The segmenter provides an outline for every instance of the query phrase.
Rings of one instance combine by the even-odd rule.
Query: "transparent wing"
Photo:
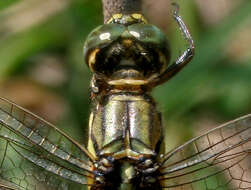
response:
[[[19,187],[15,184],[11,183],[11,182],[0,179],[0,189],[15,190],[17,190]]]
[[[162,182],[163,189],[181,190],[210,190],[251,189],[251,114],[250,114],[222,125],[210,131],[203,135],[193,139],[169,153],[163,156],[160,165],[160,170],[161,174],[158,179]]]
[[[95,158],[83,147],[54,126],[24,109],[5,99],[0,98],[0,187],[10,189],[15,189],[14,186],[10,184],[15,184],[21,189],[67,189],[68,186],[76,186],[91,185],[89,180],[92,180],[94,175],[92,171],[93,163]]]

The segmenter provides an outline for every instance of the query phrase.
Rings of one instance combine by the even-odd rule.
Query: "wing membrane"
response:
[[[199,137],[193,139],[164,156],[162,160],[160,169],[162,174],[159,178],[163,183],[163,188],[170,189],[214,190],[219,189],[225,190],[234,189],[251,189],[251,114],[225,124],[214,129]]]
[[[19,187],[15,184],[11,183],[8,181],[7,181],[0,179],[0,189],[13,190],[17,190]]]
[[[1,137],[1,141],[5,140],[4,149],[0,150],[1,154],[3,152],[4,157],[1,158],[1,177],[4,179],[16,184],[21,188],[26,189],[40,189],[38,184],[42,184],[48,188],[46,189],[67,189],[68,185],[72,184],[76,186],[87,185],[88,183],[88,178],[92,178],[91,176],[87,176],[83,173],[69,166],[69,165],[54,159],[50,154],[47,155],[43,152],[35,150],[31,147],[27,146],[23,141],[21,145],[18,141],[13,139],[9,139],[5,137]]]
[[[0,178],[17,184],[20,188],[27,189],[37,189],[35,184],[43,178],[35,177],[36,173],[40,174],[44,173],[47,176],[53,179],[53,184],[58,184],[56,189],[64,189],[62,185],[64,180],[72,182],[64,182],[67,184],[88,184],[87,179],[93,177],[92,167],[94,159],[86,149],[49,123],[18,106],[0,97],[0,165]],[[8,187],[8,185],[1,182],[2,186]],[[27,164],[31,167],[24,167],[22,166]],[[39,172],[32,172],[35,170],[39,170]]]
[[[93,162],[95,159],[85,148],[75,141],[69,137],[63,132],[58,129],[53,125],[33,114],[13,103],[5,99],[1,98],[0,99],[1,110],[0,115],[0,124],[7,128],[11,131],[13,131],[17,134],[23,138],[27,139],[34,144],[44,149],[58,157],[74,164],[79,165],[79,167],[84,168],[88,170],[91,167],[87,167],[91,164],[87,161]]]

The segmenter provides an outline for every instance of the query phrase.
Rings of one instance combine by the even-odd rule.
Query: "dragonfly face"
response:
[[[16,189],[27,190],[54,189],[58,190],[87,188],[91,190],[160,190],[164,189],[173,190],[200,190],[251,189],[250,165],[251,153],[251,115],[242,117],[218,127],[190,141],[168,153],[163,152],[161,147],[163,134],[160,114],[157,110],[156,105],[150,94],[152,88],[170,79],[192,60],[194,53],[193,41],[186,26],[176,10],[173,15],[190,46],[169,67],[170,52],[167,40],[164,34],[156,27],[147,23],[141,14],[124,15],[118,14],[113,16],[108,23],[97,28],[89,35],[85,44],[84,51],[86,62],[94,74],[91,83],[93,108],[89,121],[89,139],[87,149],[53,125],[15,104],[3,98],[0,98],[0,189]],[[227,175],[225,180],[219,180],[223,174]]]
[[[90,33],[86,41],[84,48],[84,54],[86,62],[90,69],[95,73],[99,75],[104,75],[103,79],[110,85],[124,85],[125,83],[130,85],[147,84],[149,78],[157,75],[166,69],[170,59],[170,53],[168,41],[166,36],[160,29],[153,25],[147,23],[143,16],[139,14],[125,15],[117,14],[112,17],[107,24],[100,26]]]

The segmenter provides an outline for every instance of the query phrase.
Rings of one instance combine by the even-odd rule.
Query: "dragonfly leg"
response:
[[[101,173],[105,174],[111,172],[113,170],[114,164],[115,159],[114,158],[109,156],[110,157],[104,158],[103,158],[100,160],[98,162],[96,166],[96,167]]]
[[[175,9],[173,15],[174,18],[178,24],[179,28],[181,31],[185,39],[188,43],[189,47],[177,58],[175,62],[171,65],[161,74],[150,82],[151,85],[154,86],[161,84],[167,81],[184,68],[184,66],[188,64],[192,59],[194,55],[195,51],[195,48],[193,40],[191,35],[187,27],[181,17],[178,13],[179,12],[179,8],[178,4],[174,3],[171,5],[175,6]]]
[[[145,188],[142,189],[144,189],[148,187],[155,187],[159,186],[158,180],[157,180],[156,176],[158,176],[159,169],[159,165],[151,159],[143,159],[136,167],[136,171],[138,171],[138,176],[141,180],[140,181],[140,186]],[[158,188],[153,188],[155,189],[161,189],[160,187]],[[152,188],[148,188],[151,189],[153,189]]]

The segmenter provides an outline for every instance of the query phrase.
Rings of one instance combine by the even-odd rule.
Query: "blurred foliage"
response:
[[[3,1],[0,1],[0,10],[1,10],[9,6],[13,3],[17,2],[17,0],[7,0]]]
[[[94,28],[102,23],[102,8],[101,1],[79,0],[68,1],[64,0],[57,1],[33,0],[38,4],[30,3],[31,1],[6,0],[0,2],[0,95],[12,100],[62,127],[65,131],[80,141],[84,142],[90,107],[89,92],[89,82],[91,74],[83,60],[82,47],[87,34]],[[191,30],[196,46],[196,55],[193,61],[179,74],[172,80],[156,89],[154,93],[160,109],[164,113],[163,118],[166,128],[167,139],[171,148],[175,144],[194,135],[194,132],[198,125],[205,129],[219,123],[251,112],[251,63],[250,46],[245,44],[251,41],[250,35],[243,35],[251,32],[251,1],[246,0],[232,6],[230,10],[219,11],[213,14],[216,21],[204,14],[203,8],[207,7],[207,1],[200,0],[178,1],[181,8],[180,13]],[[144,10],[150,21],[159,26],[166,31],[173,51],[173,60],[185,47],[184,40],[171,15],[170,2],[165,1],[164,6],[155,3],[158,1],[149,1]],[[227,5],[234,2],[229,0],[223,0]],[[215,14],[225,12],[224,16]]]

